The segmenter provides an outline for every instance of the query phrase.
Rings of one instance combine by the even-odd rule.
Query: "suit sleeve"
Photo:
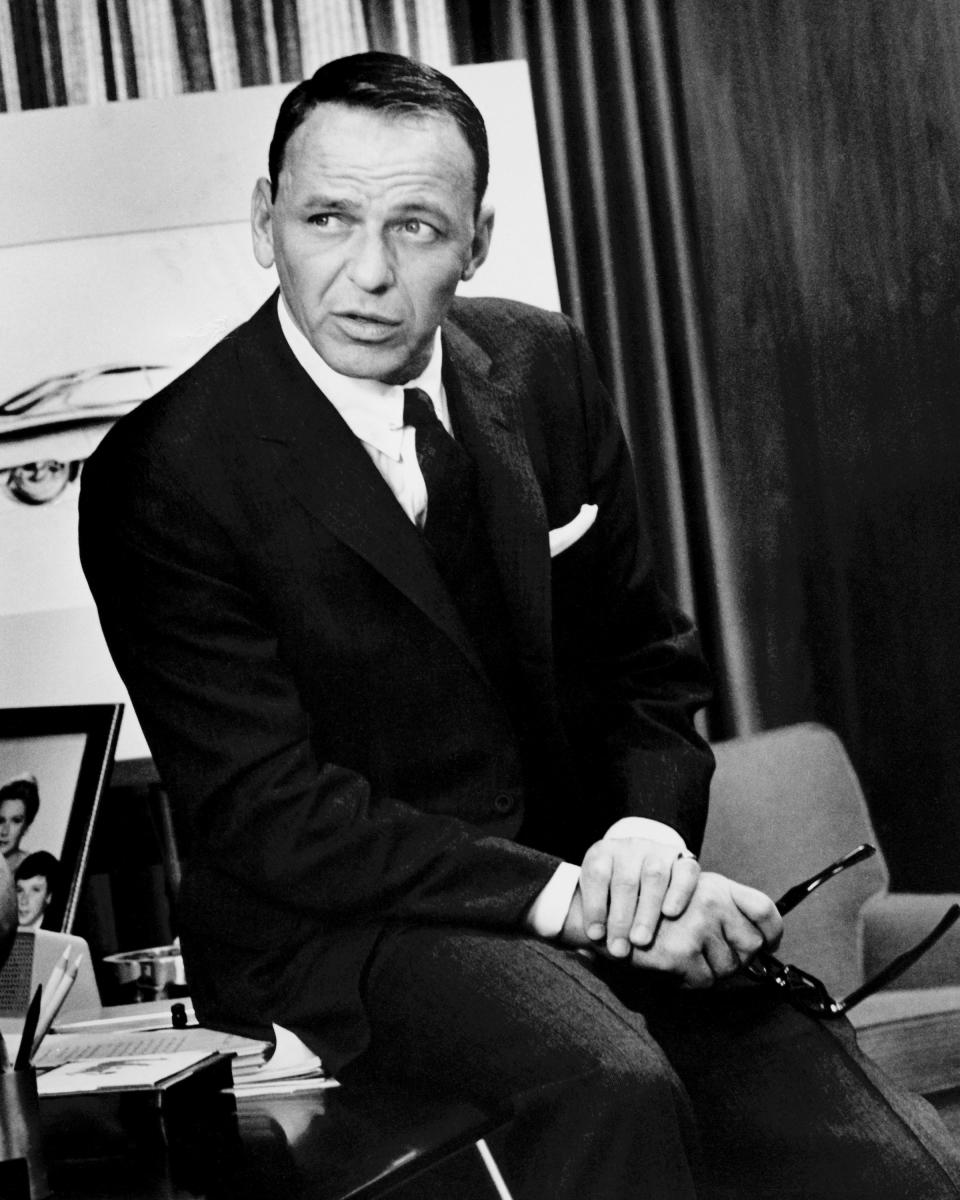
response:
[[[265,902],[337,924],[382,919],[407,919],[514,927],[556,866],[556,860],[449,816],[423,813],[405,803],[374,794],[364,777],[335,763],[317,761],[312,748],[310,721],[261,604],[237,563],[243,551],[206,498],[216,481],[198,482],[169,451],[165,460],[119,425],[85,467],[81,499],[81,556],[111,653],[127,686],[161,774],[189,833],[191,860],[231,878],[231,885],[256,894]]]
[[[634,469],[613,403],[600,382],[590,351],[580,331],[568,326],[581,387],[584,461],[553,462],[552,478],[575,477],[599,510],[595,526],[579,543],[554,561],[554,612],[556,652],[567,725],[608,824],[627,814],[652,818],[677,829],[692,849],[698,850],[706,821],[708,788],[713,768],[712,754],[692,723],[695,712],[711,697],[710,679],[693,624],[658,587],[640,515]],[[568,429],[553,437],[554,454],[560,458],[578,439]],[[557,514],[559,521],[573,515],[569,510]]]

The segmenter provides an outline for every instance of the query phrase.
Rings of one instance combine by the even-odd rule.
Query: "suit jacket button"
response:
[[[515,801],[514,797],[507,793],[498,793],[493,800],[493,806],[496,812],[501,814],[505,814],[513,810],[515,806]]]

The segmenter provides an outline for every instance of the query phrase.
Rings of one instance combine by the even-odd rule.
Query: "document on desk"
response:
[[[101,1056],[66,1062],[40,1074],[37,1081],[38,1094],[42,1097],[71,1095],[75,1093],[159,1090],[167,1088],[220,1059],[219,1055],[202,1051],[180,1051],[172,1053],[110,1056]]]
[[[113,1059],[175,1054],[187,1052],[231,1055],[234,1086],[237,1095],[262,1095],[334,1085],[324,1074],[321,1061],[303,1042],[288,1030],[274,1025],[274,1042],[250,1039],[197,1026],[185,1028],[121,1033],[99,1033],[93,1032],[50,1034],[41,1045],[33,1064],[42,1072],[69,1063],[108,1058]]]
[[[234,1064],[249,1064],[253,1066],[263,1062],[271,1043],[242,1037],[200,1027],[106,1034],[93,1032],[52,1034],[43,1040],[33,1064],[40,1070],[46,1070],[68,1062],[102,1058],[138,1057],[146,1055],[164,1055],[186,1052],[231,1054],[236,1056]]]
[[[186,1028],[128,1032],[83,1032],[51,1034],[42,1042],[33,1063],[41,1074],[68,1064],[105,1059],[116,1060],[176,1055],[188,1053],[201,1056],[215,1054],[230,1055],[234,1087],[236,1095],[272,1095],[337,1085],[324,1074],[321,1061],[296,1035],[274,1025],[275,1041],[260,1041],[196,1026]],[[16,1054],[16,1042],[10,1040],[10,1053]]]

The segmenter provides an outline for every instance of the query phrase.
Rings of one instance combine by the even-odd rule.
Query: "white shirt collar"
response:
[[[403,436],[403,388],[420,388],[430,396],[441,419],[450,427],[442,385],[442,348],[440,330],[437,329],[430,361],[422,374],[402,386],[388,384],[378,381],[344,376],[332,369],[312,346],[293,320],[281,295],[278,299],[278,314],[281,328],[293,354],[310,377],[331,402],[358,438],[395,461],[400,461]]]

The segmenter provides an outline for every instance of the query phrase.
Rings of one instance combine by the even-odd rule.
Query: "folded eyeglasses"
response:
[[[832,998],[821,980],[794,965],[783,963],[769,952],[761,951],[743,968],[744,974],[756,981],[779,989],[787,1000],[805,1012],[820,1018],[833,1018],[841,1016],[863,1000],[902,974],[935,944],[960,917],[960,905],[954,904],[949,908],[935,928],[913,947],[900,955],[873,977],[841,999]],[[784,917],[826,881],[874,854],[875,846],[863,844],[806,880],[787,890],[776,903],[777,911]]]

